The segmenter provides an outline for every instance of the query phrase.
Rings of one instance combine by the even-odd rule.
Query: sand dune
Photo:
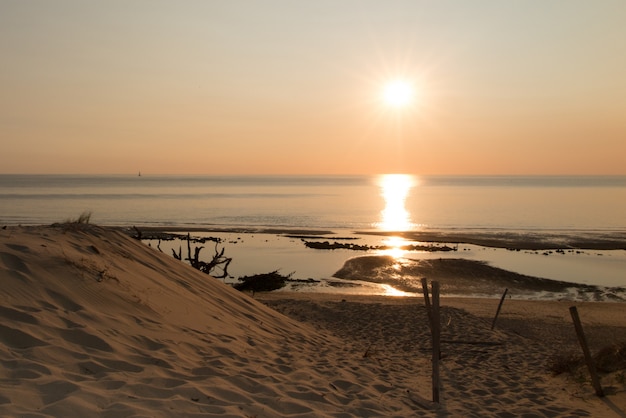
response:
[[[430,394],[429,342],[424,310],[413,300],[323,300],[332,296],[285,298],[285,294],[265,295],[264,302],[289,315],[284,315],[165,254],[153,250],[115,230],[88,225],[59,225],[51,227],[10,227],[0,231],[0,363],[0,416],[162,417],[211,416],[255,417],[474,416],[617,416],[625,410],[624,388],[615,383],[608,399],[598,400],[586,386],[552,376],[545,370],[545,345],[532,336],[501,329],[489,332],[485,316],[469,307],[446,307],[444,338],[449,341],[443,361],[442,403],[434,408],[421,400]],[[626,336],[619,321],[605,325],[619,336]],[[599,312],[596,325],[602,326],[604,315]],[[537,327],[545,326],[541,316],[536,318]]]

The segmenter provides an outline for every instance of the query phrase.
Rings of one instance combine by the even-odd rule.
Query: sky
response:
[[[135,173],[174,174],[374,174],[379,173],[557,175],[580,174],[626,174],[626,3],[622,0],[476,0],[472,1],[368,0],[204,0],[200,1],[124,0],[91,1],[0,0],[0,173],[81,174]],[[392,80],[403,80],[412,86],[412,100],[404,107],[393,107],[383,100],[384,87]]]

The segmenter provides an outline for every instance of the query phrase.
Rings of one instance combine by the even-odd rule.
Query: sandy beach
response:
[[[495,330],[490,329],[499,300],[491,299],[442,297],[441,396],[439,404],[431,403],[431,342],[426,310],[421,299],[280,292],[245,294],[137,241],[116,229],[80,224],[64,224],[55,226],[9,227],[0,230],[0,363],[0,416],[164,417],[223,416],[242,417],[406,417],[410,416],[493,417],[622,417],[626,416],[625,366],[599,372],[606,397],[596,397],[585,367],[554,376],[554,364],[580,349],[569,314],[569,306],[577,305],[592,353],[619,342],[626,342],[626,303],[505,300]]]

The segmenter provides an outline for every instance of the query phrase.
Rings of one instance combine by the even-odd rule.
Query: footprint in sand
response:
[[[22,245],[16,244],[7,243],[6,245],[7,247],[12,249],[23,253],[28,253],[30,252],[30,248],[26,246]]]
[[[13,254],[4,252],[0,252],[0,259],[6,267],[10,270],[14,270],[25,274],[29,274],[30,270],[27,265],[23,262],[21,258]]]
[[[49,344],[20,330],[9,327],[0,324],[0,340],[10,347],[18,349],[22,349],[40,346],[48,345]]]
[[[8,307],[0,306],[0,317],[1,317],[10,321],[26,323],[36,325],[39,323],[37,319],[28,313]]]
[[[58,380],[56,381],[44,384],[38,386],[39,393],[45,406],[50,404],[66,398],[73,392],[74,392],[80,388],[78,386],[70,382]]]
[[[79,345],[83,347],[90,348],[101,351],[110,352],[114,351],[112,347],[109,344],[99,337],[95,335],[86,332],[81,329],[68,329],[66,330],[59,330],[59,332],[64,339],[74,344]]]
[[[46,289],[46,291],[50,297],[66,311],[75,312],[84,309],[82,306],[74,302],[65,296],[50,289]]]

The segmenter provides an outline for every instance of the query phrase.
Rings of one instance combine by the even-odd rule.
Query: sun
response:
[[[384,86],[383,95],[384,102],[388,105],[397,108],[401,108],[407,106],[413,101],[414,93],[413,85],[409,82],[405,80],[394,80],[389,82]]]

